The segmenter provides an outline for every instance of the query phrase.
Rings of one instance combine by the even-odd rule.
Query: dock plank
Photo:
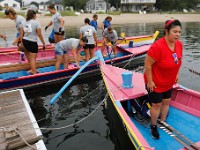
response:
[[[23,96],[21,95],[20,90],[14,90],[16,91],[6,92],[0,93],[0,117],[1,121],[0,122],[0,149],[7,149],[5,148],[12,149],[28,150],[32,149],[31,147],[27,146],[20,136],[21,136],[26,139],[25,140],[30,142],[36,148],[37,146],[33,143],[37,143],[37,141],[41,139],[41,136],[38,136],[38,135],[33,127],[33,119],[30,118],[30,109],[29,105],[27,108],[28,101],[25,102],[22,98]],[[29,106],[29,112],[27,109]],[[19,131],[20,135],[18,133]]]

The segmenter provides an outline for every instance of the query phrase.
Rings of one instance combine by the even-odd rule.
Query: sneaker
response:
[[[151,134],[154,139],[159,139],[160,135],[159,137],[159,133],[157,129],[157,125],[151,125]]]

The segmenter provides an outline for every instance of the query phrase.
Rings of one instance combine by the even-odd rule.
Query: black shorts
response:
[[[64,35],[64,31],[60,32],[54,32],[54,34],[59,35]]]
[[[114,41],[111,41],[111,44],[114,45],[116,44],[116,41],[112,42]]]
[[[50,44],[51,43],[55,43],[55,39],[48,38]]]
[[[158,103],[162,102],[162,99],[167,99],[171,98],[172,91],[172,87],[170,90],[160,93],[154,92],[148,92],[149,96],[149,99],[151,103]]]
[[[89,49],[87,48],[92,49],[95,47],[95,44],[85,44],[87,45],[83,46],[84,49]]]
[[[38,53],[38,46],[37,42],[30,41],[23,39],[23,44],[26,50],[32,53]]]

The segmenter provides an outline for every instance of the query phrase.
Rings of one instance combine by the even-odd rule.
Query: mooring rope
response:
[[[45,130],[49,130],[53,131],[54,130],[58,130],[68,128],[73,126],[79,124],[91,116],[93,115],[91,114],[94,114],[100,107],[107,99],[108,95],[106,93],[106,95],[102,101],[103,102],[100,102],[96,108],[89,114],[85,117],[78,121],[69,125],[64,126],[55,128],[34,128],[36,129]]]

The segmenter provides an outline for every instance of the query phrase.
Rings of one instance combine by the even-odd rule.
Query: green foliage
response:
[[[157,0],[156,5],[155,5],[157,9],[164,11],[176,10],[179,11],[185,9],[190,9],[190,8],[194,9],[199,2],[200,4],[200,0]]]
[[[195,9],[196,6],[199,2],[200,4],[200,0],[157,0],[155,6],[158,9],[164,11],[173,11],[171,10],[182,11],[184,9],[191,9],[189,8]],[[73,6],[74,10],[79,11],[80,9],[84,9],[86,5],[86,2],[90,0],[63,0],[64,6]],[[104,0],[108,3],[110,3],[110,5],[115,7],[118,10],[120,8],[120,4],[121,0]]]
[[[6,18],[6,14],[5,16],[4,12],[0,12],[0,18]]]
[[[63,16],[78,16],[74,13],[76,12],[70,11],[64,11],[66,12],[61,12],[59,13]],[[45,16],[52,16],[52,14],[45,14]]]
[[[63,0],[65,8],[67,6],[73,6],[74,10],[78,10],[79,12],[80,9],[84,9],[86,5],[86,2],[89,0]]]
[[[106,14],[113,15],[120,15],[121,13],[121,11],[112,11],[114,12],[109,12]]]
[[[120,7],[121,0],[107,0],[108,4],[109,2],[111,6],[113,6],[118,10]]]

